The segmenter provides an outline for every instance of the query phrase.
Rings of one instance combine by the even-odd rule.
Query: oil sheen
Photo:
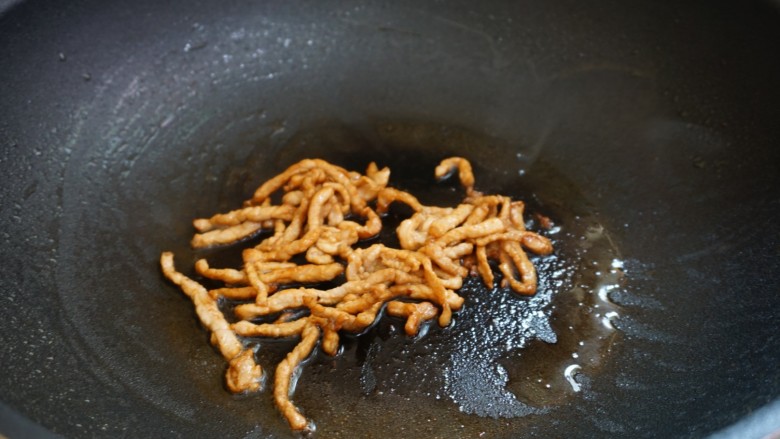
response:
[[[620,309],[609,301],[609,291],[622,287],[624,276],[620,252],[584,194],[540,157],[529,161],[510,160],[517,155],[517,147],[462,129],[431,124],[392,122],[355,128],[325,127],[296,135],[274,158],[264,157],[263,164],[267,178],[302,158],[319,157],[353,170],[363,171],[370,161],[392,168],[390,185],[412,192],[424,204],[454,206],[465,196],[456,181],[436,182],[432,171],[440,159],[459,154],[473,162],[477,191],[501,194],[526,202],[527,227],[552,239],[555,249],[553,255],[531,258],[538,270],[539,288],[534,296],[520,296],[507,287],[486,288],[479,278],[469,278],[459,292],[465,299],[464,307],[454,315],[452,324],[444,329],[430,321],[415,338],[405,336],[402,320],[382,315],[368,331],[359,335],[343,334],[340,354],[332,358],[316,350],[300,372],[293,400],[316,424],[319,437],[391,437],[414,434],[442,437],[504,436],[564,404],[587,393],[590,382],[597,377],[618,334],[611,322],[620,318]],[[257,359],[269,373],[296,340],[261,341]],[[411,214],[401,206],[390,211],[380,236],[365,245],[378,241],[396,247],[395,226]],[[212,259],[215,266],[237,266],[239,253],[227,249],[192,255]],[[243,183],[248,193],[263,180],[249,176]],[[548,229],[542,229],[542,215],[552,221]],[[263,393],[270,399],[270,388]]]

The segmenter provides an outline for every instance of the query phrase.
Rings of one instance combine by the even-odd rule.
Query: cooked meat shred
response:
[[[211,290],[174,269],[173,253],[163,252],[160,261],[164,275],[189,297],[203,326],[212,333],[212,341],[228,363],[226,382],[229,390],[236,393],[262,390],[263,370],[255,361],[256,342],[252,338],[299,337],[298,344],[277,367],[273,382],[273,400],[294,431],[312,430],[313,425],[291,401],[294,372],[318,346],[328,356],[339,353],[339,332],[361,333],[373,325],[384,306],[390,316],[405,319],[405,332],[410,336],[418,335],[421,325],[437,317],[439,326],[447,326],[464,301],[457,291],[467,276],[478,275],[488,288],[494,288],[494,273],[489,261],[495,261],[506,285],[519,294],[534,295],[537,287],[536,271],[525,250],[543,256],[553,251],[550,239],[525,229],[524,204],[501,195],[484,195],[474,189],[475,181],[471,165],[465,158],[453,157],[443,160],[434,172],[440,180],[456,173],[467,195],[459,205],[452,207],[423,206],[412,194],[388,186],[391,170],[370,163],[364,176],[319,159],[302,160],[260,186],[242,208],[192,221],[197,232],[190,243],[196,248],[235,244],[265,230],[273,233],[259,243],[243,250],[243,267],[214,268],[204,258],[195,262],[196,274],[225,285]],[[395,201],[408,205],[414,213],[397,227],[400,248],[391,248],[379,243],[363,248],[354,247],[360,240],[377,237],[383,227],[382,217]],[[224,299],[242,302],[231,309],[237,322],[231,324],[218,304]],[[307,264],[294,263],[295,256],[304,254]],[[318,288],[323,282],[338,283],[327,290]]]

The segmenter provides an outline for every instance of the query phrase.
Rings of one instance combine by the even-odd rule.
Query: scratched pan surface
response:
[[[19,437],[52,432],[68,436],[286,437],[291,434],[265,394],[231,397],[222,387],[223,362],[208,344],[187,300],[160,276],[156,261],[161,250],[174,249],[185,267],[195,255],[187,249],[191,218],[236,206],[259,183],[302,157],[318,155],[358,170],[375,157],[394,168],[393,182],[421,190],[428,198],[453,197],[453,187],[431,189],[430,165],[447,154],[467,155],[475,163],[478,184],[522,198],[563,225],[558,266],[568,277],[556,284],[552,266],[544,266],[541,309],[558,335],[540,332],[535,337],[566,345],[566,294],[586,271],[575,240],[587,238],[591,220],[609,235],[609,251],[624,264],[625,277],[611,295],[619,308],[618,327],[596,370],[578,377],[582,392],[554,388],[535,409],[523,409],[534,395],[522,395],[523,366],[560,362],[561,347],[504,333],[487,335],[467,350],[453,344],[469,325],[459,319],[450,331],[433,328],[419,340],[404,338],[390,320],[363,337],[349,339],[340,358],[314,357],[305,369],[294,400],[316,420],[321,437],[678,436],[700,437],[732,424],[780,397],[779,295],[780,133],[775,104],[780,100],[780,17],[776,4],[757,2],[677,2],[673,5],[639,1],[529,2],[212,2],[26,1],[7,8],[0,17],[0,256],[0,365],[0,432]],[[518,397],[505,411],[478,380],[455,391],[451,383],[466,376],[472,362],[492,374],[509,371],[502,383]],[[484,316],[506,317],[531,303],[505,298],[485,309],[483,288],[466,293],[477,331],[490,326]],[[263,345],[270,361],[290,347],[282,342]],[[504,351],[494,351],[501,336],[507,339]]]

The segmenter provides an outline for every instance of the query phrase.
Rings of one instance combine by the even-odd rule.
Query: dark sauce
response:
[[[361,173],[371,161],[391,168],[390,185],[412,192],[424,204],[455,207],[464,196],[456,178],[436,183],[432,171],[441,159],[455,154],[468,158],[474,167],[477,190],[511,196],[526,203],[527,227],[552,238],[556,252],[549,256],[532,258],[539,275],[539,290],[534,297],[519,296],[507,288],[486,288],[478,278],[467,279],[460,293],[466,302],[449,327],[440,328],[434,321],[423,327],[416,338],[406,337],[402,320],[382,315],[363,335],[342,334],[340,354],[332,358],[317,351],[301,371],[293,400],[316,425],[321,437],[380,437],[411,434],[444,437],[502,436],[523,428],[537,415],[544,414],[588,391],[588,383],[596,375],[618,333],[610,325],[620,310],[607,299],[608,291],[622,284],[621,256],[582,193],[542,160],[530,162],[509,144],[461,129],[431,124],[393,122],[359,128],[330,126],[299,133],[274,158],[264,157],[243,170],[232,171],[247,198],[260,183],[299,160],[316,156]],[[192,260],[205,256],[214,267],[239,267],[241,249],[268,236],[262,234],[240,245],[191,253]],[[297,340],[251,340],[259,345],[257,360],[270,373]],[[382,234],[373,241],[396,247],[395,226],[412,213],[403,207],[395,207],[385,219]],[[552,219],[552,228],[543,230],[536,214]],[[234,303],[221,303],[229,319]],[[269,387],[259,397],[271,399]],[[251,173],[252,169],[263,169],[261,177]],[[238,200],[224,211],[241,205]]]

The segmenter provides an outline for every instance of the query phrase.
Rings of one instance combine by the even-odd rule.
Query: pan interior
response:
[[[21,3],[0,15],[0,114],[1,304],[0,399],[35,422],[67,436],[288,436],[288,429],[271,405],[268,393],[233,398],[222,387],[223,362],[211,348],[185,297],[160,277],[157,260],[162,249],[174,250],[186,267],[191,219],[235,207],[261,182],[302,157],[320,156],[359,171],[371,159],[394,167],[394,184],[459,200],[458,190],[434,184],[429,172],[437,159],[455,153],[472,159],[482,189],[516,196],[561,226],[556,257],[540,261],[550,305],[539,304],[559,342],[554,344],[513,335],[509,350],[496,341],[484,350],[498,364],[476,377],[488,389],[503,389],[544,414],[495,419],[479,415],[485,405],[457,396],[444,365],[479,360],[472,351],[459,352],[451,343],[463,331],[465,318],[448,330],[431,329],[418,341],[394,333],[389,319],[333,359],[317,355],[305,369],[294,398],[327,436],[353,431],[400,436],[429,425],[450,436],[626,436],[701,436],[727,425],[779,397],[780,340],[775,331],[780,287],[777,103],[780,99],[780,29],[775,1],[721,2],[574,1],[396,2],[244,2],[137,2],[36,0]],[[599,286],[597,273],[617,276],[604,281],[619,308],[614,339],[583,331],[586,324],[566,317],[573,307],[563,301]],[[556,367],[532,368],[573,359],[567,320],[597,347],[589,358],[606,359],[578,377],[583,392],[570,395],[551,379],[561,377]],[[468,292],[477,331],[489,329],[490,303],[525,313],[524,301],[476,288]],[[286,351],[282,343],[265,345],[263,352]],[[619,261],[625,269],[625,286],[620,283]]]

